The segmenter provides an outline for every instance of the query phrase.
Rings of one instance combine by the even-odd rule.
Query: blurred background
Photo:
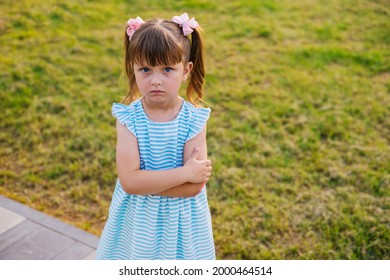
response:
[[[213,162],[213,174],[207,187],[218,259],[390,259],[390,2],[386,0],[312,0],[290,1],[286,0],[168,1],[75,1],[1,0],[0,5],[0,161],[0,193],[96,235],[102,233],[116,179],[115,154],[116,132],[111,110],[112,102],[118,102],[126,92],[126,81],[122,76],[124,32],[128,18],[140,16],[145,20],[157,17],[168,18],[186,12],[200,23],[206,33],[206,106],[213,108],[208,125],[209,156]]]

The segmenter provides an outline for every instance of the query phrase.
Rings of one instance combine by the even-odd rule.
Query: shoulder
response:
[[[198,118],[202,118],[202,119],[206,118],[206,122],[209,117],[211,112],[211,109],[209,108],[195,107],[194,105],[187,101],[184,101],[183,106],[183,113],[185,117],[192,121],[196,120]]]
[[[201,132],[203,131],[209,118],[211,112],[211,108],[204,108],[196,107],[188,101],[184,101],[183,115],[186,121],[187,127],[188,125],[188,134],[186,140],[187,141],[192,139],[196,136]]]
[[[139,108],[140,104],[140,99],[139,99],[137,100],[136,100],[129,105],[127,105],[120,103],[113,103],[112,106],[112,113],[114,117],[116,117],[123,114],[132,114]]]
[[[118,122],[127,128],[132,134],[136,135],[136,130],[135,125],[137,112],[139,108],[140,104],[140,100],[136,100],[129,105],[127,105],[119,103],[113,103],[112,108],[112,114],[117,120],[117,124]]]

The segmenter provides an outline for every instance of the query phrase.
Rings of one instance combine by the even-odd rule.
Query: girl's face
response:
[[[137,85],[140,92],[144,97],[154,102],[164,102],[172,100],[177,97],[182,82],[186,80],[192,68],[192,62],[185,64],[185,65],[181,62],[174,65],[170,65],[150,66],[145,63],[139,64],[134,63],[134,71]]]

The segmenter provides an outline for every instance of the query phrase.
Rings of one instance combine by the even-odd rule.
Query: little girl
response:
[[[206,125],[210,113],[210,109],[196,107],[198,101],[202,101],[202,88],[204,81],[204,46],[201,28],[194,18],[190,20],[186,13],[168,20],[156,19],[146,22],[139,18],[129,20],[125,35],[125,67],[131,89],[122,102],[129,105],[114,103],[112,109],[113,116],[117,118],[117,136],[116,159],[118,178],[110,207],[108,220],[103,231],[97,251],[97,259],[215,259],[215,254],[210,213],[207,200],[205,185],[211,174],[211,162],[207,160]],[[181,86],[188,78],[189,82],[186,91],[188,102],[178,95]]]

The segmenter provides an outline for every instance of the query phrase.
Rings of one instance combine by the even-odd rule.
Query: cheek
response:
[[[139,75],[135,75],[136,83],[139,85],[143,85],[141,84],[145,83],[145,79],[142,75],[138,74]]]
[[[171,86],[175,88],[180,88],[182,84],[183,80],[183,77],[181,76],[177,76],[173,81],[172,79]]]
[[[176,81],[174,82],[177,83],[181,83],[183,81],[184,75],[183,73],[176,73],[172,80]]]

